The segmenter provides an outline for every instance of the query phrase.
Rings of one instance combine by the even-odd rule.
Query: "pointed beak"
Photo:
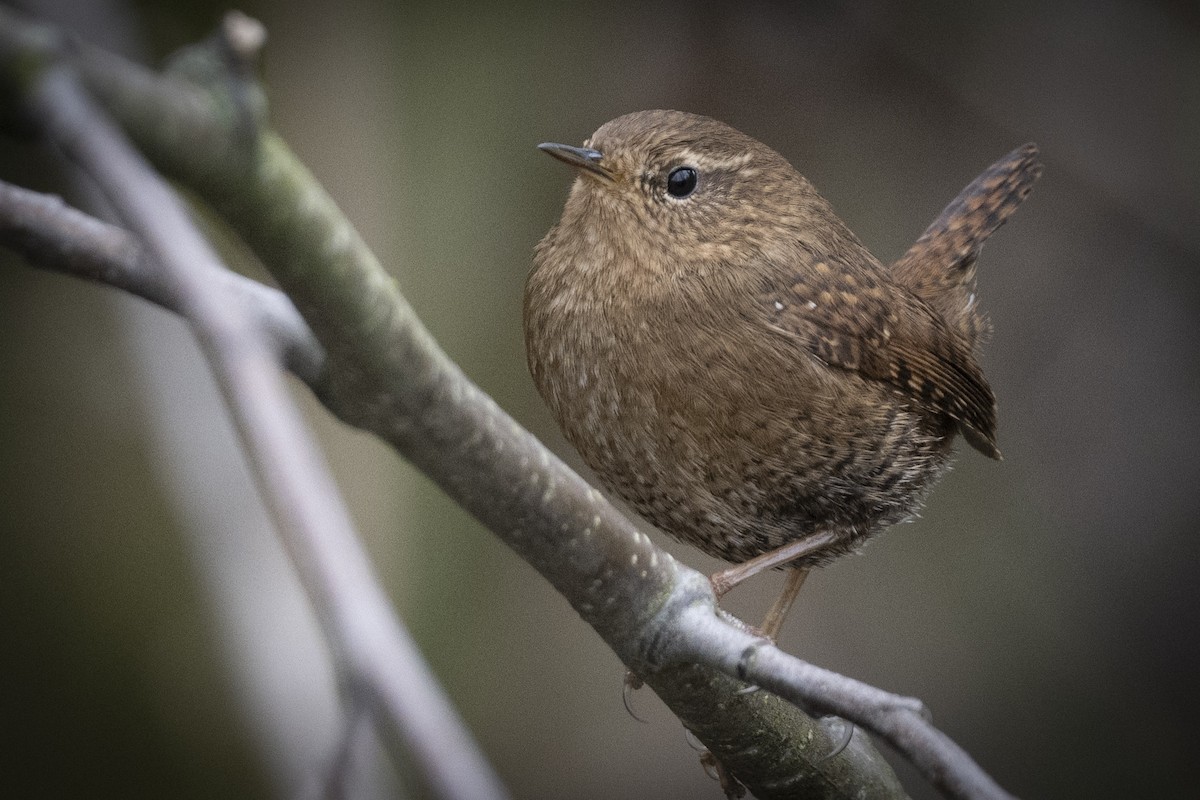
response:
[[[603,153],[594,149],[549,142],[537,145],[539,149],[557,159],[567,164],[595,175],[609,182],[614,181],[614,175],[608,168],[603,165]]]

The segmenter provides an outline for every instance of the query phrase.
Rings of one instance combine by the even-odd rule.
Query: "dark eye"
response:
[[[694,168],[688,167],[679,167],[670,172],[667,181],[667,191],[674,198],[681,199],[690,195],[697,188],[698,174]]]

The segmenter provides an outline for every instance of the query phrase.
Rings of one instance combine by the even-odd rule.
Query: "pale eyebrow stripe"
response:
[[[749,163],[753,157],[749,151],[724,159],[715,159],[711,155],[699,153],[691,150],[683,150],[678,156],[682,163],[695,164],[717,169],[734,169],[742,167]]]

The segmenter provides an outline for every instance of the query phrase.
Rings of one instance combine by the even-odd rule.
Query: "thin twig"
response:
[[[917,767],[936,787],[949,797],[1011,800],[1011,796],[974,762],[960,746],[931,724],[928,709],[917,699],[891,694],[848,677],[811,665],[784,653],[768,641],[728,625],[714,625],[711,613],[693,606],[677,623],[679,629],[695,628],[695,635],[682,635],[668,646],[686,649],[670,658],[689,659],[724,671],[816,712],[832,713],[856,723],[884,738]],[[694,642],[702,645],[698,650],[687,650]],[[715,639],[724,640],[721,646],[712,646]],[[730,660],[731,653],[739,653],[736,659]]]
[[[143,259],[142,247],[135,237],[124,229],[97,219],[66,204],[59,197],[39,193],[0,181],[0,241],[26,258],[32,265],[115,287],[181,315],[183,310],[173,283],[166,280],[163,271]],[[213,283],[253,319],[260,334],[269,337],[274,349],[283,353],[284,365],[301,381],[314,386],[325,364],[325,352],[287,296],[280,291],[224,268],[203,278]]]

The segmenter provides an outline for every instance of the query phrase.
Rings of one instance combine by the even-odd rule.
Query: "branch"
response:
[[[27,110],[44,135],[91,176],[144,244],[143,258],[135,258],[129,242],[95,226],[79,225],[81,231],[110,244],[95,264],[118,262],[134,268],[117,272],[177,308],[190,323],[228,405],[267,504],[339,663],[350,696],[364,699],[375,711],[376,721],[393,742],[396,755],[411,753],[425,781],[440,798],[504,798],[505,792],[440,689],[392,609],[353,530],[350,518],[288,395],[272,351],[259,336],[254,322],[211,276],[227,272],[191,220],[182,203],[82,89],[69,68],[51,63],[34,74],[24,90]],[[150,263],[162,271],[159,285],[143,277]]]
[[[166,278],[163,272],[145,259],[140,242],[128,231],[90,216],[65,204],[60,198],[31,191],[0,181],[0,240],[35,266],[118,288],[183,316],[184,308],[175,288]],[[226,269],[210,271],[203,277],[237,305],[241,313],[251,316],[255,328],[283,358],[286,368],[308,385],[314,385],[325,364],[325,352],[289,299],[282,292]],[[192,265],[195,270],[204,271],[203,265]]]
[[[863,735],[834,757],[839,737],[796,707],[834,711],[889,740],[950,797],[1008,797],[963,751],[929,724],[919,704],[804,663],[749,635],[717,609],[708,581],[651,544],[625,518],[470,382],[437,346],[348,221],[253,109],[239,109],[238,97],[257,97],[240,84],[245,69],[203,88],[153,74],[109,56],[86,50],[74,61],[92,88],[158,166],[195,188],[239,230],[299,309],[329,357],[313,389],[334,414],[387,440],[547,578],[626,663],[658,693],[723,764],[760,796],[902,797],[894,776]],[[209,45],[211,59],[227,64],[232,50],[216,42]],[[745,693],[746,678],[771,691]]]

